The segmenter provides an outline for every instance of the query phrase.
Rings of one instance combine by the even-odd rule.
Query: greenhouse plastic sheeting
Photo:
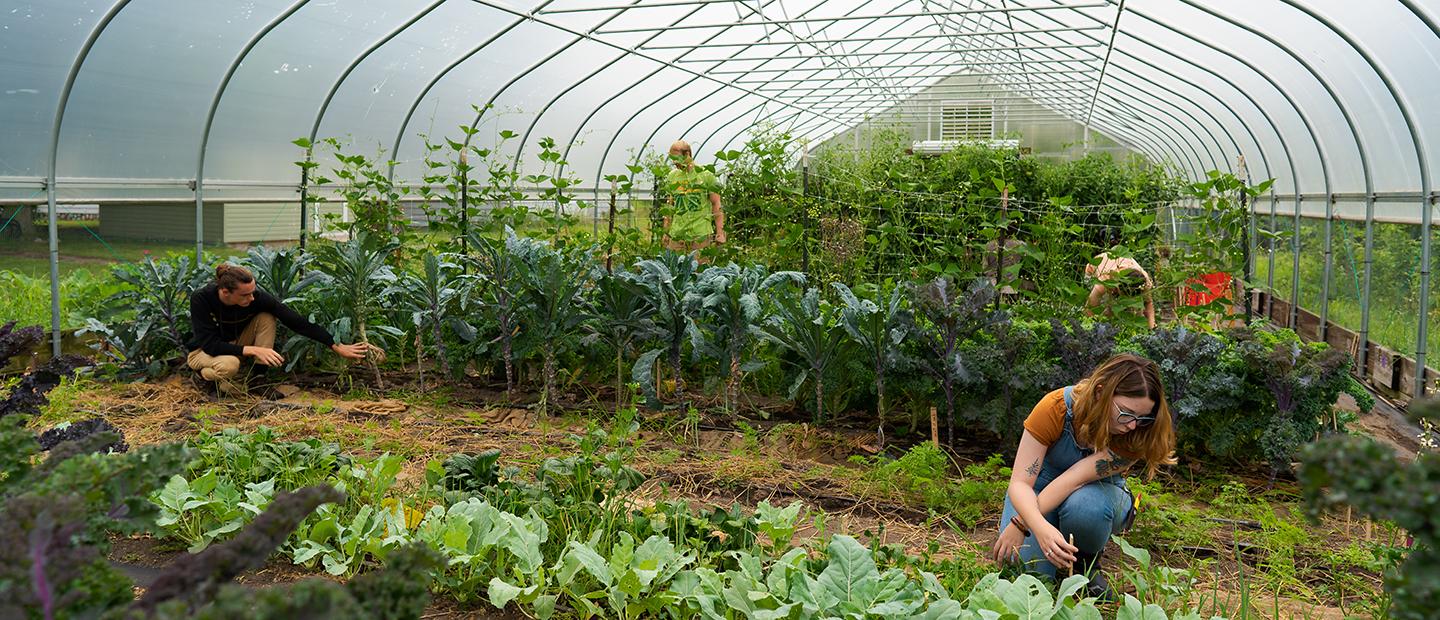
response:
[[[51,172],[49,146],[56,113],[64,113],[55,155],[58,192],[72,179],[102,190],[108,179],[130,199],[138,182],[184,186],[197,176],[202,138],[206,140],[204,178],[227,188],[299,184],[293,139],[311,134],[339,137],[398,162],[397,178],[415,180],[423,139],[462,135],[459,126],[476,124],[475,106],[493,105],[480,120],[482,141],[508,129],[528,138],[507,144],[532,163],[539,136],[568,145],[570,168],[588,183],[622,169],[639,152],[683,135],[713,151],[734,146],[757,123],[773,123],[814,144],[899,105],[928,85],[958,73],[989,75],[1015,92],[1191,176],[1228,169],[1244,154],[1253,176],[1276,178],[1278,193],[1413,193],[1417,223],[1421,194],[1440,167],[1425,147],[1440,143],[1440,126],[1427,102],[1440,100],[1437,2],[1131,0],[921,2],[757,0],[551,0],[518,4],[494,0],[48,0],[9,2],[0,14],[0,175],[1,199],[31,194]],[[209,136],[202,135],[223,77],[238,62],[217,103]],[[104,199],[105,191],[90,191],[84,199]]]

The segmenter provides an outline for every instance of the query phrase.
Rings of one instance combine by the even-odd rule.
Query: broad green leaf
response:
[[[816,580],[823,591],[840,601],[855,601],[865,598],[865,593],[874,589],[878,578],[878,572],[871,552],[852,537],[844,535],[835,535],[826,549],[829,563]]]

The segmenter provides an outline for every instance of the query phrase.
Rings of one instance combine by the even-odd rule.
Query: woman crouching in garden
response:
[[[1121,533],[1133,517],[1133,500],[1122,475],[1135,463],[1142,462],[1147,475],[1152,477],[1160,465],[1174,464],[1175,434],[1156,363],[1132,354],[1113,356],[1075,385],[1053,391],[1042,399],[1024,422],[1024,431],[1017,453],[992,557],[998,562],[1021,560],[1030,570],[1054,577],[1058,568],[1091,577],[1087,594],[1107,601],[1115,598],[1099,569],[1099,557],[1112,534]]]

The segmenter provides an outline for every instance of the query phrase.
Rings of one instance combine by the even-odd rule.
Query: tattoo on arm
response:
[[[1112,450],[1107,450],[1107,455],[1097,460],[1095,467],[1097,476],[1104,477],[1118,472],[1127,468],[1130,464],[1128,460],[1119,456]]]
[[[1037,458],[1033,463],[1026,468],[1026,473],[1031,476],[1037,476],[1041,469],[1042,461]]]

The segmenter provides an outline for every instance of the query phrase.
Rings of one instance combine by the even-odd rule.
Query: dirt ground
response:
[[[159,382],[108,386],[85,401],[86,412],[101,415],[122,429],[131,445],[178,440],[207,429],[271,427],[287,438],[321,437],[340,442],[347,451],[363,454],[389,451],[406,455],[407,463],[396,488],[423,485],[425,462],[451,454],[496,448],[520,463],[560,453],[572,446],[571,435],[585,430],[576,416],[555,415],[543,420],[523,404],[499,405],[502,395],[492,389],[474,389],[439,398],[420,390],[404,392],[410,396],[371,400],[332,393],[314,382],[270,387],[261,396],[210,401],[186,379],[173,378]],[[869,456],[875,452],[873,431],[820,430],[803,423],[755,423],[759,430],[745,431],[703,424],[687,433],[664,425],[674,415],[655,413],[642,431],[635,467],[649,478],[629,501],[640,503],[682,498],[696,505],[753,506],[758,502],[787,503],[796,499],[826,513],[826,533],[873,534],[883,543],[899,543],[917,554],[933,541],[950,554],[983,553],[994,540],[996,524],[992,518],[967,531],[946,525],[923,510],[902,503],[856,497],[842,484],[815,473],[817,467],[845,464],[852,455]],[[147,538],[119,538],[110,556],[139,579],[177,554]],[[1359,427],[1396,447],[1398,454],[1412,458],[1418,446],[1400,413],[1382,403],[1374,413],[1360,416]],[[1202,578],[1195,591],[1221,602],[1238,601],[1236,579],[1242,568],[1232,552],[1221,552],[1212,575]],[[1344,618],[1341,609],[1252,593],[1258,614],[1269,618],[1277,608],[1281,617]],[[240,580],[248,584],[285,583],[316,575],[312,571],[277,560]],[[442,597],[424,618],[513,618],[490,610],[467,609]],[[1320,528],[1340,536],[1360,525],[1348,523]],[[1119,552],[1106,554],[1106,571],[1118,570]],[[614,397],[600,392],[588,395],[602,405]],[[1214,549],[1232,548],[1228,541],[1215,541]],[[802,538],[816,533],[810,528],[798,534]],[[1340,405],[1353,408],[1353,400]]]

